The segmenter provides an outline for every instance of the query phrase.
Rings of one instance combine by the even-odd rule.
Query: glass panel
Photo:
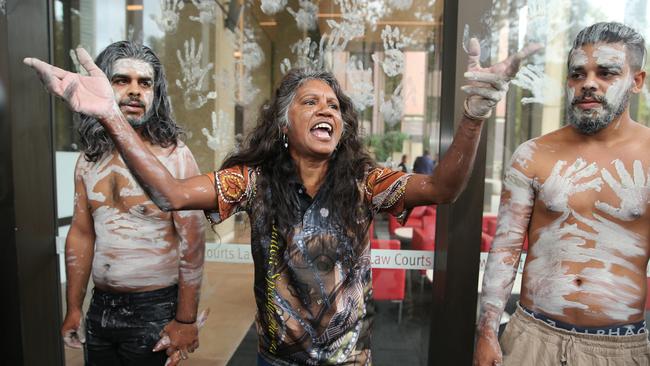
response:
[[[548,133],[567,124],[566,102],[567,58],[573,41],[578,32],[585,27],[599,21],[617,21],[637,29],[647,40],[650,36],[648,24],[648,8],[646,2],[631,0],[614,3],[605,1],[582,1],[494,0],[491,13],[482,15],[484,29],[465,29],[465,40],[472,36],[478,37],[483,47],[483,64],[492,64],[516,52],[526,45],[535,42],[542,44],[543,48],[525,62],[511,84],[507,98],[498,104],[494,119],[486,125],[488,138],[483,215],[483,239],[481,245],[481,267],[478,287],[480,292],[488,252],[496,233],[496,223],[504,175],[515,150],[523,142]],[[501,331],[515,310],[520,296],[523,266],[527,253],[528,241],[526,237],[521,261],[512,292],[501,320]],[[645,84],[642,93],[632,95],[630,102],[630,113],[633,120],[648,125],[648,92]]]
[[[357,107],[366,142],[380,164],[397,169],[412,171],[415,158],[422,155],[424,150],[438,152],[440,61],[442,2],[433,0],[392,0],[288,1],[266,0],[259,2],[196,0],[119,0],[115,1],[81,0],[63,1],[54,1],[54,64],[65,69],[80,69],[71,51],[80,44],[94,57],[112,42],[125,39],[143,43],[151,47],[161,60],[167,76],[168,94],[176,121],[187,131],[185,140],[203,173],[218,168],[228,152],[236,148],[246,134],[255,126],[258,112],[289,67],[321,67],[333,72]],[[372,260],[380,270],[375,278],[402,272],[402,296],[377,299],[373,334],[374,363],[421,365],[426,363],[429,332],[430,281],[425,270],[431,269],[435,230],[435,206],[415,211],[406,226],[411,228],[398,237],[395,219],[382,216],[376,218],[374,233],[378,241]],[[191,356],[194,361],[203,360],[212,364],[254,364],[256,360],[255,303],[252,289],[253,273],[250,245],[250,227],[247,215],[237,215],[207,232],[206,259],[200,309],[211,308],[211,315],[201,333],[201,348]],[[55,107],[57,186],[59,221],[58,250],[63,270],[64,244],[71,220],[74,199],[73,172],[79,153],[79,118],[57,100]],[[67,365],[82,364],[82,352],[65,348]],[[62,283],[67,282],[62,269]]]

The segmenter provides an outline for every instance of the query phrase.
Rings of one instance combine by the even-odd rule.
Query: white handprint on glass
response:
[[[318,70],[321,66],[320,58],[317,53],[318,45],[314,42],[312,42],[310,37],[306,37],[290,46],[290,51],[296,56],[296,60],[293,64],[290,60],[285,58],[282,62],[280,66],[282,74],[286,74],[291,68],[302,68],[310,70]]]
[[[76,53],[74,49],[70,49],[69,51],[69,55],[73,64],[74,70],[78,73],[82,75],[87,76],[89,75],[85,68],[81,67]]]
[[[407,10],[412,6],[413,0],[388,0],[389,5],[398,10]]]
[[[264,52],[260,46],[256,41],[254,31],[248,28],[245,28],[242,37],[243,37],[242,50],[242,55],[241,62],[243,66],[250,70],[253,70],[259,67],[264,62],[265,58]]]
[[[375,55],[371,55],[373,60],[381,65],[387,76],[392,77],[402,74],[404,70],[405,57],[403,52],[401,50],[406,44],[407,39],[400,34],[400,29],[396,27],[393,29],[389,24],[382,31],[381,36],[384,47],[384,56],[383,61],[378,59],[380,58]]]
[[[261,3],[260,8],[262,12],[268,15],[273,15],[283,10],[287,3],[287,0],[261,0]]]
[[[174,34],[176,31],[179,20],[179,12],[184,6],[184,2],[181,0],[160,0],[161,15],[157,17],[152,14],[150,16],[156,23],[161,30],[167,33]]]
[[[217,8],[217,4],[215,0],[192,0],[192,2],[199,11],[199,16],[188,16],[191,21],[199,22],[203,24],[216,24]]]
[[[620,207],[615,207],[607,203],[599,201],[595,204],[596,208],[618,219],[625,221],[630,221],[638,218],[644,214],[649,200],[650,186],[650,169],[647,175],[644,171],[641,161],[637,160],[633,161],[633,177],[626,169],[624,164],[621,160],[617,159],[612,162],[620,179],[620,183],[611,175],[608,170],[603,168],[601,174],[605,181],[611,188],[620,200]]]
[[[546,74],[545,75],[543,65],[526,65],[525,67],[521,68],[513,80],[512,83],[532,93],[532,97],[525,97],[521,99],[522,104],[538,103],[541,104],[558,104],[560,101],[560,90],[562,89],[559,81],[555,80]]]
[[[237,87],[236,99],[238,104],[245,106],[249,105],[254,99],[256,95],[260,92],[260,89],[254,85],[252,77],[246,68],[244,70],[245,72],[241,74],[237,73],[235,78]]]
[[[353,56],[352,56],[346,66],[347,77],[350,88],[347,92],[357,111],[362,111],[374,104],[374,87],[372,83],[372,68],[364,69],[362,61]]]
[[[293,16],[296,21],[297,26],[299,30],[306,31],[316,29],[317,25],[316,21],[317,21],[318,6],[309,0],[299,0],[299,9],[296,13],[292,8],[287,8],[287,11]]]
[[[210,99],[216,99],[217,95],[216,91],[205,92],[204,80],[209,71],[213,68],[213,64],[209,63],[201,67],[201,61],[203,50],[203,46],[201,42],[196,49],[194,37],[189,41],[184,41],[184,55],[182,55],[180,50],[177,50],[177,57],[179,61],[183,75],[182,81],[177,79],[175,84],[183,90],[184,104],[187,110],[197,109],[201,107]]]
[[[340,23],[330,19],[327,22],[331,29],[339,29],[351,39],[357,37],[362,37],[365,33],[365,24],[363,11],[358,1],[352,0],[340,0],[336,2],[340,4],[342,22]]]
[[[224,110],[219,110],[218,116],[214,110],[211,114],[212,129],[211,133],[207,128],[202,128],[202,133],[207,139],[207,144],[209,148],[215,151],[223,150],[225,147],[228,139],[226,136],[228,135],[225,128],[229,118],[228,114],[223,111]]]
[[[397,122],[401,121],[404,111],[404,102],[402,90],[402,83],[400,83],[393,92],[390,98],[382,103],[380,110],[383,116],[385,122],[390,126],[394,126]]]

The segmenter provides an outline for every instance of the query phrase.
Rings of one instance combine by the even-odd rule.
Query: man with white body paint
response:
[[[641,91],[646,74],[642,69],[645,57],[644,39],[635,30],[618,23],[597,23],[580,31],[569,54],[567,85],[567,111],[569,125],[523,144],[515,151],[505,177],[496,235],[489,256],[482,289],[479,335],[474,357],[474,365],[650,365],[650,350],[645,322],[646,270],[650,245],[650,129],[632,120],[629,111],[629,97]],[[522,247],[527,234],[530,245],[524,269],[520,303],[498,343],[497,336],[500,319],[513,285]]]
[[[201,211],[163,212],[155,205],[130,172],[103,128],[94,117],[82,116],[80,131],[83,150],[75,169],[75,196],[73,221],[66,240],[67,312],[61,331],[66,345],[78,348],[85,346],[86,365],[164,365],[169,354],[172,365],[198,347],[197,310],[202,273],[204,246],[204,225]],[[168,100],[164,71],[157,56],[146,46],[124,41],[111,44],[97,58],[96,63],[108,76],[119,111],[145,142],[147,149],[179,179],[195,175],[200,171],[188,147],[178,140],[181,131],[172,118]],[[84,296],[91,270],[95,289],[85,320],[86,332],[80,329]],[[154,349],[161,336],[164,341]]]

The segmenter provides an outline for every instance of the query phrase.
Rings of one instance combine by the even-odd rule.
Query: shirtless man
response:
[[[508,365],[650,365],[650,354],[644,317],[646,290],[646,268],[649,256],[650,212],[650,129],[632,120],[629,113],[629,97],[641,91],[646,74],[642,69],[645,57],[644,39],[635,31],[620,23],[599,23],[583,29],[578,35],[569,54],[566,90],[569,125],[523,144],[514,153],[504,180],[496,237],[490,252],[484,279],[474,364],[481,366]],[[529,238],[530,246],[524,269],[520,304],[501,338],[501,348],[497,339],[500,318],[511,291],[526,234]]]
[[[86,365],[164,365],[167,357],[164,347],[174,364],[198,347],[197,307],[202,273],[204,246],[204,229],[202,213],[195,211],[163,212],[152,201],[133,177],[101,125],[93,118],[82,115],[81,134],[83,150],[75,169],[75,198],[72,224],[66,240],[67,312],[61,331],[66,345],[79,348],[85,343]],[[164,71],[157,56],[148,47],[129,42],[117,42],[108,46],[96,59],[96,64],[108,75],[119,110],[136,130],[152,153],[179,179],[199,174],[198,167],[189,149],[178,138],[181,131],[170,115]],[[91,270],[95,287],[85,321],[86,331],[80,330],[83,300]],[[163,335],[167,343],[153,352],[153,348]]]

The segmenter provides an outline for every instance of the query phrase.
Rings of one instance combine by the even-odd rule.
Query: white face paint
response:
[[[597,47],[592,56],[596,58],[596,62],[600,65],[616,66],[621,68],[625,65],[626,59],[626,54],[624,50],[617,49],[607,45],[602,45]]]
[[[134,127],[140,126],[147,121],[151,114],[154,95],[154,71],[152,65],[144,61],[130,58],[123,58],[114,62],[112,66],[112,74],[110,77],[111,84],[114,92],[115,99],[119,106],[120,110]]]
[[[610,85],[605,94],[605,101],[615,109],[618,109],[620,105],[624,102],[625,95],[629,91],[633,84],[633,80],[628,73],[627,77],[620,78],[615,81]]]
[[[576,93],[574,88],[567,85],[566,90],[566,105],[569,106],[571,105],[575,97],[575,93]]]
[[[584,67],[587,63],[588,59],[588,57],[586,53],[583,49],[579,48],[578,49],[574,49],[571,53],[569,57],[569,68],[571,69],[580,67]]]

